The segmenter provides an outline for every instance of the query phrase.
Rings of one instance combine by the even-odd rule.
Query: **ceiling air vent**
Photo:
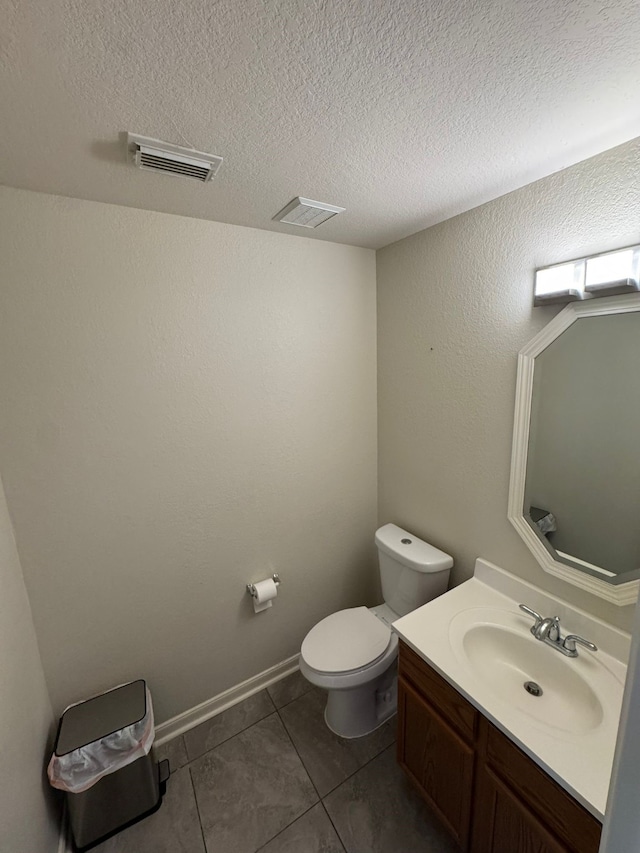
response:
[[[127,137],[127,146],[131,160],[141,169],[177,176],[190,178],[203,182],[210,181],[216,174],[223,160],[222,157],[178,146],[155,139],[139,136],[128,132]]]
[[[345,211],[345,208],[332,205],[297,196],[273,218],[277,221],[308,228],[314,228],[336,215]]]

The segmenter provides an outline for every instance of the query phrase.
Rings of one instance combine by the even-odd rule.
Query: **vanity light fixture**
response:
[[[640,244],[622,249],[582,258],[538,269],[535,273],[534,307],[552,304],[563,304],[603,296],[617,295],[640,291]]]

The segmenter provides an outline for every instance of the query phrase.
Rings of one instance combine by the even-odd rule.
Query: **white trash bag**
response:
[[[155,734],[152,702],[149,690],[146,686],[146,714],[141,720],[59,757],[54,752],[48,766],[48,776],[50,783],[54,788],[72,793],[80,793],[90,788],[103,777],[128,765],[150,752]],[[69,705],[65,712],[73,706],[80,703]]]

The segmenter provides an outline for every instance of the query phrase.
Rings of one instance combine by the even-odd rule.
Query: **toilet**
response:
[[[300,671],[309,682],[328,691],[325,720],[330,730],[344,738],[357,738],[371,733],[395,713],[397,705],[397,659],[398,637],[391,629],[392,623],[400,617],[430,601],[446,591],[453,561],[452,557],[393,524],[387,524],[376,531],[375,538],[384,603],[372,608],[362,606],[338,611],[324,618],[309,631],[302,644],[300,658]]]

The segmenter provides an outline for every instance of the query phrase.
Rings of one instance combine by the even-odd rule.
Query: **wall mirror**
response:
[[[519,354],[508,516],[544,570],[618,605],[635,603],[640,585],[640,459],[637,436],[640,432],[640,294],[568,304]]]

